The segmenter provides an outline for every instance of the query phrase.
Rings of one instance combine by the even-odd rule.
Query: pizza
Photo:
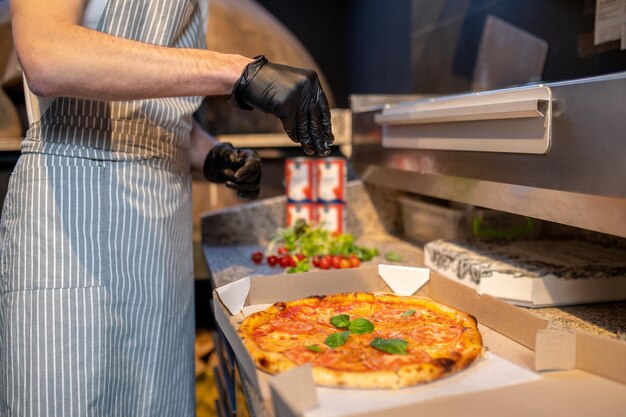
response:
[[[428,299],[418,297],[356,292],[324,296],[314,296],[289,302],[278,302],[245,318],[239,327],[238,332],[257,367],[271,375],[308,363],[312,364],[315,384],[325,386],[360,388],[387,388],[394,389],[433,381],[467,368],[483,351],[481,338],[475,318],[466,313]]]

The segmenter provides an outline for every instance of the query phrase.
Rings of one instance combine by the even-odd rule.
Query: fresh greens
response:
[[[354,252],[357,257],[363,261],[367,261],[371,260],[380,253],[378,251],[376,248],[370,248],[354,246]]]
[[[355,244],[355,236],[351,234],[346,233],[335,235],[328,231],[320,227],[314,227],[309,225],[303,220],[298,220],[292,227],[284,229],[280,229],[270,245],[268,252],[272,252],[275,244],[280,243],[291,253],[301,253],[307,257],[311,257],[317,255],[337,255],[348,256],[353,254],[363,261],[367,261],[378,255],[378,250],[375,248],[360,247]]]
[[[386,353],[393,354],[406,354],[408,344],[405,340],[399,339],[385,339],[377,337],[373,339],[369,346],[371,346]]]
[[[307,346],[306,345],[306,349],[316,352],[320,352],[322,351],[320,347],[316,344]]]
[[[348,328],[350,333],[357,334],[361,334],[370,333],[374,331],[374,326],[369,320],[362,318],[357,318],[349,322]]]
[[[326,338],[325,343],[328,346],[332,348],[336,348],[346,343],[347,340],[349,336],[349,332],[347,331],[343,331],[345,332],[340,332],[334,333],[330,335]]]
[[[338,328],[348,328],[349,324],[350,324],[349,315],[345,314],[342,314],[331,317],[330,322],[332,325]]]
[[[395,252],[391,251],[385,254],[385,258],[387,261],[396,262],[401,262],[403,259],[403,257],[399,254]]]
[[[304,259],[297,261],[296,266],[292,267],[287,270],[287,273],[296,273],[307,272],[309,271],[311,266],[308,260],[309,259],[304,258]]]
[[[408,317],[414,315],[416,312],[416,310],[412,310],[412,309],[404,312],[399,316],[402,317]]]

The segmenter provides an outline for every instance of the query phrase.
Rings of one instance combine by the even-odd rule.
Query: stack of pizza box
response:
[[[468,242],[445,240],[437,240],[424,245],[424,260],[426,265],[445,276],[477,290],[478,294],[488,294],[521,306],[536,308],[550,306],[582,304],[626,300],[626,251],[616,248],[608,248],[597,244],[576,240],[526,240],[498,242]]]

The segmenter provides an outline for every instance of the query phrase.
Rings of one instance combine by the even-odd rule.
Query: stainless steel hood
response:
[[[391,96],[387,104],[378,106],[361,105],[368,97],[353,96],[352,100],[353,120],[353,165],[364,181],[401,190],[529,216],[619,236],[626,237],[626,72],[614,75],[462,95],[413,100],[394,104]]]

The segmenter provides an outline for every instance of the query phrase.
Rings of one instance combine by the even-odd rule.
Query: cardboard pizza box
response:
[[[441,274],[473,288],[480,294],[488,294],[508,301],[513,304],[532,308],[551,306],[582,304],[626,300],[626,251],[615,248],[608,248],[592,243],[574,240],[526,240],[503,242],[463,242],[443,240],[437,240],[424,245],[424,261],[426,265]]]
[[[626,342],[601,337],[548,330],[547,320],[488,295],[479,295],[473,289],[424,268],[380,265],[373,267],[343,270],[317,271],[301,274],[248,277],[215,290],[213,295],[217,323],[236,355],[251,401],[260,415],[283,417],[334,417],[443,416],[475,415],[488,416],[566,415],[571,416],[597,414],[600,409],[603,416],[623,416],[626,409]],[[343,293],[353,291],[377,292],[382,291],[426,296],[469,313],[477,318],[487,353],[483,358],[466,370],[433,383],[395,390],[361,390],[314,386],[310,365],[301,366],[274,376],[258,370],[236,331],[244,317],[275,302],[294,300],[312,295]]]

